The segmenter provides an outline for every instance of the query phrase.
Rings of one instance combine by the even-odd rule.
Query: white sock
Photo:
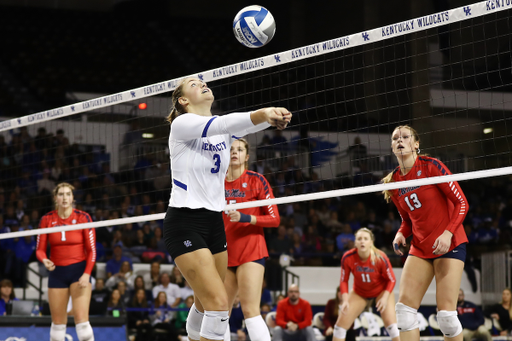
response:
[[[251,341],[271,341],[269,330],[266,324],[261,315],[259,315],[245,320],[246,327]]]

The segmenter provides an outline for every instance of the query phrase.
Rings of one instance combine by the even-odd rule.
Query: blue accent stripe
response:
[[[216,116],[214,117],[212,117],[207,123],[202,133],[202,136],[201,137],[203,138],[207,136],[207,132],[213,120],[214,120],[218,117]]]
[[[237,140],[241,138],[234,135],[232,135],[232,138],[237,139]]]
[[[173,179],[173,183],[177,186],[185,190],[186,192],[187,190],[187,185],[175,179]]]
[[[248,170],[247,175],[254,176],[258,177],[261,182],[262,182],[264,190],[266,195],[269,195],[269,185],[265,177],[260,174],[256,172],[249,171]]]
[[[258,13],[254,18],[258,26],[260,25],[265,18],[267,16],[268,12],[265,8],[261,8],[261,9]]]
[[[78,210],[74,210],[74,214],[75,212],[76,214],[85,216],[85,218],[86,218],[88,222],[92,222],[92,221],[89,214],[85,212]]]
[[[431,159],[420,157],[420,160],[433,163],[437,168],[441,171],[442,175],[446,175],[447,174],[447,170],[446,169],[439,161],[440,160],[435,159]]]

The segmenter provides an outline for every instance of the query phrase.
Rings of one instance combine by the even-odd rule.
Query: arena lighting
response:
[[[143,102],[139,104],[138,107],[139,109],[144,110],[147,108],[147,104]]]
[[[154,134],[152,133],[143,133],[142,136],[143,138],[150,139],[154,137]]]
[[[484,128],[483,132],[484,134],[488,134],[493,132],[493,128]]]

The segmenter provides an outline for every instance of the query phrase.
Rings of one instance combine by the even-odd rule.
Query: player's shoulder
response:
[[[353,259],[353,255],[354,257],[357,253],[357,248],[353,248],[347,251],[343,254],[342,261],[345,261],[349,259]]]
[[[431,169],[437,169],[443,175],[449,172],[449,171],[446,166],[441,160],[432,157],[426,156],[419,156],[419,161],[423,164],[427,166]]]
[[[73,212],[77,217],[79,219],[84,220],[88,222],[92,222],[92,220],[90,216],[87,212],[76,209],[74,209]]]
[[[245,171],[245,176],[247,176],[247,178],[254,182],[259,182],[263,184],[263,185],[267,185],[268,183],[267,179],[261,174],[260,173],[248,170]]]
[[[54,210],[47,213],[41,217],[41,227],[49,227],[44,225],[46,222],[55,218],[58,218],[56,210]]]

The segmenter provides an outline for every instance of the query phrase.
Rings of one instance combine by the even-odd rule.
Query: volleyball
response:
[[[235,17],[233,23],[233,29],[236,39],[245,46],[252,48],[258,48],[267,44],[273,37],[275,33],[275,22],[271,13],[265,8],[261,6],[253,5],[252,6],[248,6],[239,11]]]

